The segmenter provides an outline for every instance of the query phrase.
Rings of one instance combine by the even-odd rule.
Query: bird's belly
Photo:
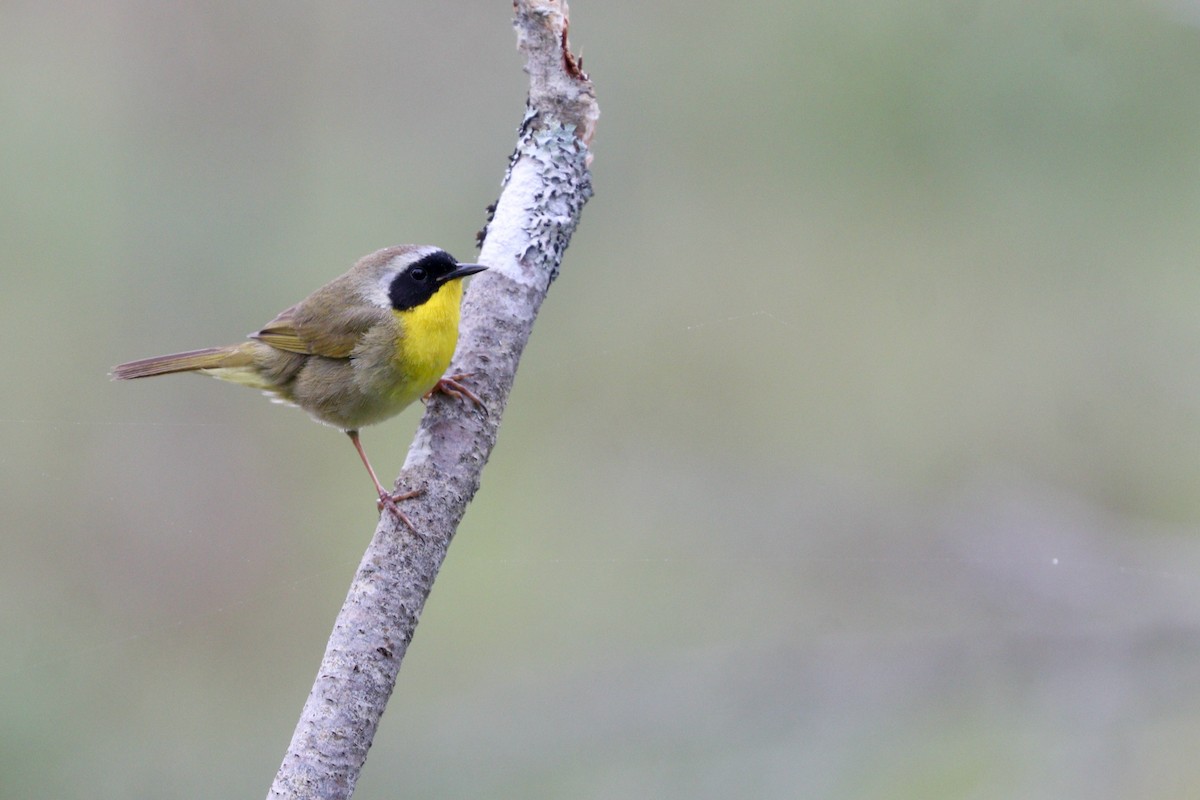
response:
[[[396,415],[432,389],[447,367],[452,355],[452,349],[438,361],[406,362],[403,371],[394,363],[372,369],[367,376],[360,370],[359,379],[346,386],[346,392],[333,403],[325,404],[329,412],[324,420],[344,429],[352,429],[377,423]]]

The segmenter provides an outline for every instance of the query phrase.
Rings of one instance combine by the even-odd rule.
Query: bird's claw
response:
[[[419,496],[423,490],[416,490],[407,492],[380,493],[377,503],[377,507],[381,515],[386,508],[398,520],[406,525],[414,535],[421,539],[425,539],[408,517],[399,507],[399,502]]]
[[[487,407],[477,395],[460,381],[473,375],[473,373],[457,373],[442,377],[421,399],[427,403],[435,393],[442,393],[459,400],[468,399],[487,414]]]

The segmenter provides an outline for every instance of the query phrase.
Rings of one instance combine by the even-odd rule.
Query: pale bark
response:
[[[598,112],[590,82],[567,46],[567,3],[550,0],[517,0],[514,23],[530,80],[529,104],[494,213],[484,232],[479,261],[490,269],[473,278],[464,300],[458,349],[450,372],[471,374],[468,385],[483,400],[487,410],[440,395],[429,404],[396,484],[400,490],[422,489],[424,494],[402,505],[420,536],[385,513],[365,554],[336,621],[315,682],[268,798],[348,798],[352,793],[420,615],[453,535],[480,483],[481,472],[493,447],[520,357],[541,304],[557,272],[584,203],[590,195],[589,147]]]

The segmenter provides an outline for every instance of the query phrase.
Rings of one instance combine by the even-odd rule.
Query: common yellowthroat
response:
[[[261,390],[277,401],[298,406],[318,421],[343,430],[350,437],[378,492],[380,510],[386,507],[412,528],[396,503],[418,493],[391,493],[382,486],[359,440],[358,428],[392,417],[419,398],[439,391],[483,405],[477,396],[459,382],[465,375],[443,377],[457,344],[463,278],[487,268],[481,265],[460,263],[443,250],[431,246],[398,245],[364,256],[347,272],[284,311],[242,343],[154,357],[114,366],[111,377],[122,380],[179,372],[198,372]]]

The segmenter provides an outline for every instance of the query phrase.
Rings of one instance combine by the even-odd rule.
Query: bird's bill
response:
[[[454,279],[461,278],[486,270],[486,266],[478,264],[458,264],[457,268],[441,277],[440,282],[444,283]]]

